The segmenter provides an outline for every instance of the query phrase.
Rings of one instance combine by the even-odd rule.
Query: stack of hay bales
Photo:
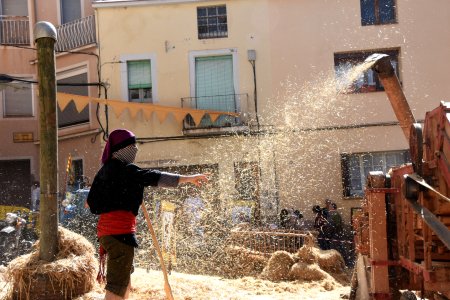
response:
[[[56,258],[53,262],[48,262],[39,260],[38,245],[34,251],[29,254],[21,256],[10,262],[6,271],[6,276],[12,287],[11,294],[11,299],[25,299],[29,300],[38,299],[58,300],[63,299],[71,299],[89,291],[94,287],[97,271],[96,267],[98,263],[95,257],[95,250],[92,244],[83,237],[66,229],[59,227],[58,233],[59,241],[58,247],[59,251]]]
[[[266,265],[268,260],[262,253],[250,250],[246,248],[237,246],[226,246],[224,250],[220,254],[218,253],[213,257],[214,263],[217,267],[216,272],[217,273],[228,278],[234,278],[246,276],[255,276],[259,275]]]
[[[325,279],[330,277],[330,274],[342,274],[345,267],[344,260],[337,250],[329,250],[323,251],[310,245],[303,245],[296,254],[291,254],[285,251],[278,251],[274,253],[269,260],[267,265],[261,274],[261,278],[273,281],[288,280],[296,280],[317,281]]]

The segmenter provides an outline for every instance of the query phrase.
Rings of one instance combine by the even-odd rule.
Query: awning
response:
[[[176,121],[181,123],[185,118],[189,114],[197,125],[199,124],[201,120],[206,114],[210,116],[212,122],[215,122],[220,115],[227,115],[235,117],[239,116],[239,113],[230,112],[214,111],[194,109],[159,105],[148,103],[139,103],[117,100],[103,99],[72,94],[63,93],[57,92],[57,102],[60,109],[64,110],[69,103],[73,101],[78,112],[80,112],[91,102],[97,103],[110,106],[114,111],[117,118],[126,110],[128,110],[131,117],[133,120],[137,115],[140,110],[148,121],[154,112],[162,124],[165,121],[169,113],[172,114]]]

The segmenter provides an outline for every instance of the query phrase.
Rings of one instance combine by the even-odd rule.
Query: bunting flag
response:
[[[203,117],[208,113],[213,123],[221,115],[227,115],[236,117],[240,114],[232,112],[213,111],[167,106],[158,105],[149,103],[139,103],[117,100],[101,99],[92,97],[57,92],[57,102],[60,109],[63,111],[72,100],[75,104],[77,111],[80,112],[91,102],[110,106],[114,111],[115,116],[119,118],[126,109],[129,113],[132,119],[136,118],[136,117],[140,111],[148,121],[152,116],[154,112],[160,123],[163,123],[167,118],[170,113],[177,122],[181,123],[188,114],[192,117],[196,125],[198,125]]]

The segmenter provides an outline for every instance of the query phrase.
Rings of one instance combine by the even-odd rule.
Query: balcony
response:
[[[30,39],[29,18],[26,16],[20,16],[0,15],[0,45],[30,45]]]
[[[185,119],[183,125],[183,132],[187,135],[210,134],[217,134],[248,131],[248,126],[246,118],[242,116],[238,117],[223,115],[213,122],[206,114],[202,119],[199,124],[195,124],[193,119],[189,114]],[[248,94],[230,94],[228,95],[221,95],[197,97],[186,97],[181,99],[182,107],[216,111],[233,112],[241,112],[248,111]]]
[[[57,27],[57,42],[54,49],[58,52],[67,51],[85,46],[96,43],[95,17],[92,15],[87,17],[70,22]]]

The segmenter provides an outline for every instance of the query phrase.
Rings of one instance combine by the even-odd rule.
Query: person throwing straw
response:
[[[87,200],[90,210],[94,214],[100,215],[97,227],[97,234],[100,244],[100,265],[98,278],[99,282],[106,280],[105,300],[120,299],[127,299],[130,292],[130,277],[133,270],[134,249],[138,246],[136,235],[136,217],[143,202],[144,187],[148,186],[167,187],[176,187],[180,184],[189,183],[199,186],[208,180],[206,175],[202,174],[190,175],[181,175],[141,168],[134,164],[138,149],[135,136],[132,132],[125,129],[115,129],[109,136],[102,155],[102,164],[93,181]],[[105,277],[105,261],[106,260],[107,271]]]

